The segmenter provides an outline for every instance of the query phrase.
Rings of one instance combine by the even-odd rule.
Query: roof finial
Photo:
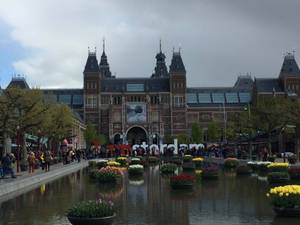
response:
[[[160,54],[162,52],[161,47],[162,36],[161,38],[160,36]]]
[[[175,49],[175,47],[173,46],[172,52],[174,55]]]
[[[105,52],[105,36],[103,36],[103,52]]]
[[[292,51],[294,56],[295,56],[295,54],[296,50],[294,48]]]
[[[181,43],[179,43],[179,55],[181,52]]]
[[[90,47],[88,45],[88,53],[90,53]]]

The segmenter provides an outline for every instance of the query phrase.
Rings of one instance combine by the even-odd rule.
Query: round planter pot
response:
[[[172,189],[191,189],[193,186],[193,184],[171,184]]]
[[[273,209],[275,212],[277,216],[288,217],[300,217],[300,209],[289,208],[285,208],[273,207]]]
[[[68,217],[68,219],[72,225],[109,225],[113,223],[113,220],[115,216],[116,218],[116,214],[112,215],[114,216],[103,217],[95,218],[86,218],[72,217]]]

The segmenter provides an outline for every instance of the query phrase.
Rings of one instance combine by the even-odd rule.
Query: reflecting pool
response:
[[[102,185],[91,181],[86,170],[82,170],[40,187],[10,200],[0,203],[0,224],[7,225],[37,225],[70,224],[65,216],[66,209],[74,202],[82,200],[99,198],[112,199],[116,205],[118,210],[114,224],[118,225],[122,224],[173,225],[186,225],[193,224],[214,225],[257,224],[268,225],[299,224],[299,218],[279,218],[275,216],[265,194],[270,187],[264,177],[252,176],[237,176],[233,173],[220,171],[220,180],[204,180],[198,179],[192,190],[171,190],[169,183],[169,177],[160,175],[158,166],[145,169],[144,176],[140,179],[129,179],[126,172],[122,183],[115,185]]]

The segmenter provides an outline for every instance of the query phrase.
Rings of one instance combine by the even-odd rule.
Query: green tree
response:
[[[102,134],[96,136],[96,140],[98,141],[100,145],[102,145],[106,144],[106,137]]]
[[[95,128],[90,121],[88,121],[86,129],[84,132],[84,136],[86,143],[87,146],[90,147],[94,140],[95,141],[97,138],[97,133]]]
[[[276,127],[277,128],[281,129],[280,128],[285,126],[288,122],[287,113],[287,109],[289,105],[286,99],[285,99],[281,97],[266,97],[257,106],[253,108],[251,115],[251,120],[253,120],[253,125],[255,129],[256,130],[263,131],[267,134],[268,138],[268,146],[270,153],[272,149],[271,143],[272,133]]]
[[[207,136],[208,140],[211,142],[219,141],[220,137],[220,133],[218,125],[217,126],[216,122],[212,121],[214,122],[212,122],[208,125]]]
[[[172,143],[173,143],[175,138],[176,140],[177,138],[178,144],[189,144],[190,142],[190,136],[186,134],[181,134],[177,135],[174,135],[170,137],[169,142]]]
[[[64,139],[71,138],[72,133],[71,131],[74,124],[73,121],[74,120],[72,112],[69,106],[64,104],[54,103],[52,103],[48,105],[49,109],[47,113],[44,117],[44,120],[41,127],[41,136],[46,137],[48,137],[48,146],[51,146],[52,150],[53,151],[54,151],[53,147]]]
[[[194,123],[192,126],[192,141],[195,143],[201,143],[203,141],[202,138],[202,129],[200,127],[199,123]]]

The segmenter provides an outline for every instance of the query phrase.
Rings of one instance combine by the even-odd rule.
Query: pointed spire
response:
[[[179,48],[179,52],[173,52],[173,56],[171,62],[170,68],[169,70],[170,74],[172,72],[186,72],[185,67],[182,60],[180,52],[180,50]]]
[[[109,66],[107,59],[107,57],[105,53],[105,38],[104,36],[102,40],[103,42],[103,51],[100,62],[99,66],[100,72],[103,78],[104,77],[111,77],[111,74]]]
[[[162,39],[160,36],[160,53],[162,53],[161,47],[161,43]]]
[[[279,77],[294,76],[296,76],[294,75],[300,76],[300,71],[294,56],[294,50],[293,53],[287,52],[284,57],[284,59],[279,76]]]
[[[89,46],[88,48],[88,56],[84,71],[84,73],[87,72],[99,72],[99,68],[98,63],[96,56],[96,52],[91,52]]]
[[[105,36],[103,36],[103,52],[105,52]]]
[[[162,48],[161,44],[162,38],[160,38],[159,47],[159,52],[156,56],[156,64],[155,71],[152,75],[152,77],[166,77],[168,76],[168,72],[167,67],[165,63],[165,56],[162,52]]]

